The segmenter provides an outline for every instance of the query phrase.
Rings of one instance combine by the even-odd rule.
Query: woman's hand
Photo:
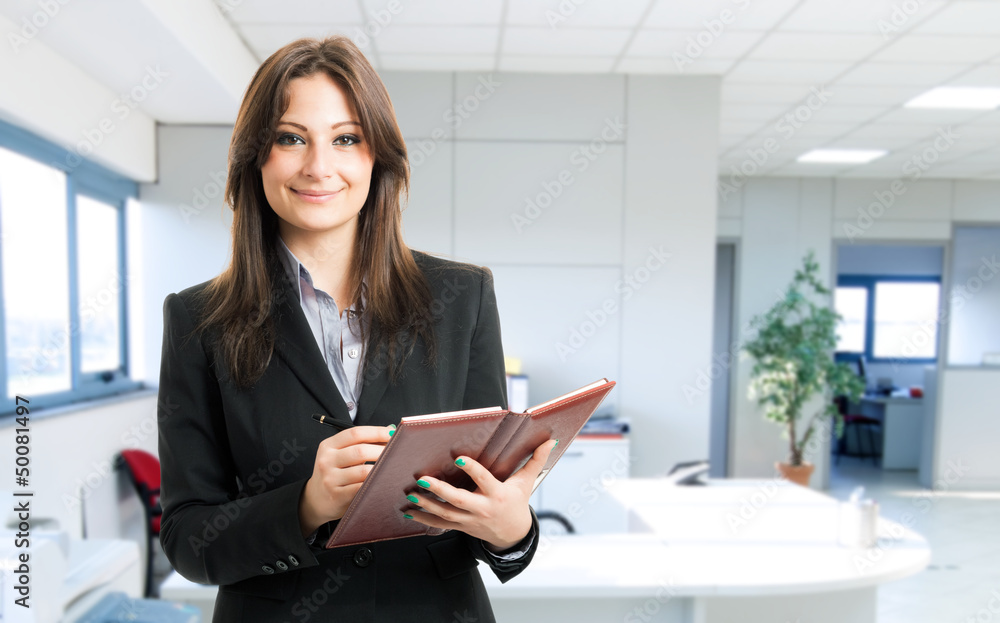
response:
[[[394,426],[356,426],[340,432],[322,441],[317,450],[313,473],[307,482],[299,503],[300,525],[304,536],[308,536],[322,524],[342,517],[373,466],[365,463],[375,461],[380,455],[385,445],[390,439]]]
[[[421,488],[410,497],[421,510],[411,510],[412,520],[437,528],[456,529],[485,541],[495,553],[511,548],[529,533],[531,526],[531,516],[528,503],[535,482],[558,440],[549,440],[539,446],[524,466],[504,482],[500,482],[483,466],[469,457],[459,456],[455,463],[475,481],[477,489],[472,492],[452,486],[445,482],[428,476],[421,477],[417,484]]]

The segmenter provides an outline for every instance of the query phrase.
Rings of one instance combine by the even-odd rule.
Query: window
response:
[[[871,361],[932,362],[936,360],[937,335],[939,311],[940,277],[909,277],[850,275],[841,275],[834,293],[834,307],[843,318],[837,329],[837,353],[839,359],[853,359],[860,355]]]
[[[136,184],[17,128],[0,122],[0,389],[0,414],[15,412],[15,395],[29,399],[33,408],[54,406],[135,389],[140,385],[127,378],[126,319],[125,315],[124,208],[126,198],[136,196]]]

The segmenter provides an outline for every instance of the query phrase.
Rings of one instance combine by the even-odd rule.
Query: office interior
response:
[[[561,461],[533,501],[573,523],[545,522],[549,547],[518,580],[486,584],[500,620],[778,621],[951,621],[997,616],[1000,541],[991,526],[1000,506],[1000,278],[1000,3],[983,0],[687,0],[345,2],[222,0],[67,3],[0,1],[0,27],[11,36],[0,52],[0,204],[5,349],[24,346],[0,366],[5,388],[0,448],[13,462],[18,441],[17,395],[30,396],[30,460],[33,530],[55,544],[38,555],[53,571],[34,574],[35,621],[75,621],[113,589],[139,599],[145,594],[147,528],[134,486],[114,459],[124,450],[157,451],[156,412],[164,297],[217,275],[227,264],[232,216],[222,197],[234,119],[249,78],[268,55],[297,37],[345,34],[359,44],[384,81],[409,150],[412,184],[403,215],[406,243],[413,248],[493,270],[505,352],[527,384],[526,404],[538,404],[602,377],[617,381],[599,415],[628,426],[573,441],[585,462]],[[810,251],[841,315],[838,359],[864,375],[866,395],[847,404],[844,441],[823,427],[806,454],[816,468],[806,489],[778,479],[775,463],[786,459],[788,442],[748,393],[753,363],[740,348],[752,333],[752,319],[774,305]],[[212,588],[184,584],[154,546],[155,592],[210,621]],[[880,537],[862,550],[842,543],[845,511],[859,485],[878,505]],[[67,318],[102,320],[106,369],[81,367],[83,340]],[[97,557],[111,570],[99,580],[73,574],[74,602],[61,571],[76,569],[88,542],[108,545]],[[579,569],[578,544],[606,548],[632,571]],[[72,311],[33,328],[27,298]],[[985,101],[913,104],[940,88]],[[569,561],[578,567],[569,585],[554,583]],[[20,490],[11,476],[0,488],[7,497]],[[687,484],[677,484],[677,466],[692,471]],[[3,613],[16,612],[7,591]],[[6,532],[18,523],[5,510]]]

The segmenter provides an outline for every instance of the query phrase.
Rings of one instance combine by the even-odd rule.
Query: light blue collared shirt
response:
[[[338,310],[336,303],[329,294],[314,287],[312,276],[303,264],[290,250],[279,235],[279,257],[291,282],[297,285],[298,300],[331,374],[346,404],[351,420],[355,419],[362,387],[362,376],[360,372],[363,367],[364,355],[364,344],[361,337],[361,317],[354,304],[342,311]]]

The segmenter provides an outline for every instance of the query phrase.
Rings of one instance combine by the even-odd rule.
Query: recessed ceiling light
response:
[[[865,163],[870,162],[887,154],[887,150],[838,149],[816,149],[803,154],[797,158],[797,162],[816,163]]]
[[[926,92],[907,102],[904,106],[910,108],[961,109],[981,109],[986,110],[1000,107],[1000,88],[974,87],[937,87]]]

